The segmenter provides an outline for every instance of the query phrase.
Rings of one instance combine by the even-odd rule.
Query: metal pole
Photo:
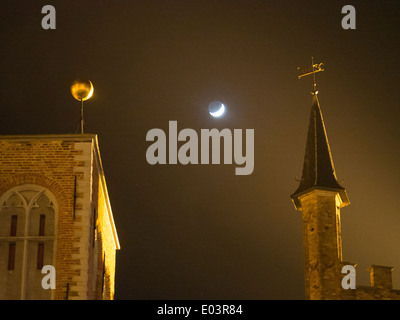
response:
[[[83,100],[81,97],[81,134],[85,133],[84,132],[84,128],[83,130],[84,126],[83,113]]]
[[[313,77],[313,89],[312,94],[314,94],[315,96],[316,92],[316,87],[315,76],[314,61],[313,57],[310,59],[312,59],[312,63]]]

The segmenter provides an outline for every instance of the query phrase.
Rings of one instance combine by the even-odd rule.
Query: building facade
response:
[[[73,135],[44,135],[0,136],[0,299],[79,299],[114,299],[114,288],[116,252],[120,247],[110,203],[99,150],[97,136],[92,134],[77,134]]]
[[[303,242],[305,258],[305,289],[306,299],[327,300],[345,299],[374,300],[386,299],[393,300],[400,300],[400,290],[392,290],[392,267],[374,265],[369,268],[371,282],[371,286],[357,286],[353,289],[341,284],[346,273],[342,273],[344,266],[357,267],[352,263],[343,261],[342,256],[341,223],[340,209],[350,204],[346,190],[338,183],[321,110],[317,96],[318,92],[313,90],[313,101],[308,130],[302,176],[298,189],[291,196],[296,209],[302,212],[303,232]]]

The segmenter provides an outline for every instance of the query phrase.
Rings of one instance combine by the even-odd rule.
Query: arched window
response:
[[[4,193],[0,198],[0,298],[7,299],[51,299],[51,290],[42,289],[41,282],[45,275],[40,272],[44,265],[55,265],[55,233],[57,221],[57,203],[55,197],[45,188],[35,185],[25,184],[13,188]]]

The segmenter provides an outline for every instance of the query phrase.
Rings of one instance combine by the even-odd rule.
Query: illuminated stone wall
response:
[[[30,184],[44,188],[53,195],[57,203],[53,262],[56,272],[56,289],[51,290],[51,299],[112,299],[114,295],[115,257],[115,250],[119,248],[118,238],[115,228],[100,157],[96,135],[86,134],[78,135],[0,136],[0,196],[12,188]],[[0,263],[0,281],[10,271],[5,268],[6,263]],[[35,297],[35,292],[23,293],[21,298]],[[7,292],[0,293],[0,299],[8,299]],[[107,257],[103,268],[103,256]],[[1,257],[3,262],[9,257]],[[44,290],[40,286],[38,290]]]
[[[97,279],[95,287],[95,299],[114,299],[115,278],[116,250],[119,249],[119,245],[115,240],[117,237],[110,204],[107,192],[107,188],[104,179],[104,175],[99,174],[99,168],[101,168],[101,162],[95,161],[93,168],[93,202],[96,203],[97,207],[96,211],[97,221],[95,229],[96,247],[95,258],[97,261],[96,277]]]
[[[344,289],[342,286],[342,280],[345,275],[341,273],[343,265],[348,265],[357,266],[354,264],[342,261],[342,252],[340,208],[344,206],[338,192],[320,189],[314,189],[300,196],[303,225],[303,241],[305,256],[305,287],[306,299],[317,300],[400,300],[400,290],[394,290],[392,287],[392,268],[384,266],[371,266],[370,271],[371,287],[363,286],[358,286],[354,289]]]

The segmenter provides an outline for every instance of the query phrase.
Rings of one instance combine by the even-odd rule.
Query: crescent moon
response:
[[[221,103],[220,109],[214,112],[210,112],[210,116],[211,115],[214,117],[219,117],[224,113],[225,109],[225,108],[224,104]]]

